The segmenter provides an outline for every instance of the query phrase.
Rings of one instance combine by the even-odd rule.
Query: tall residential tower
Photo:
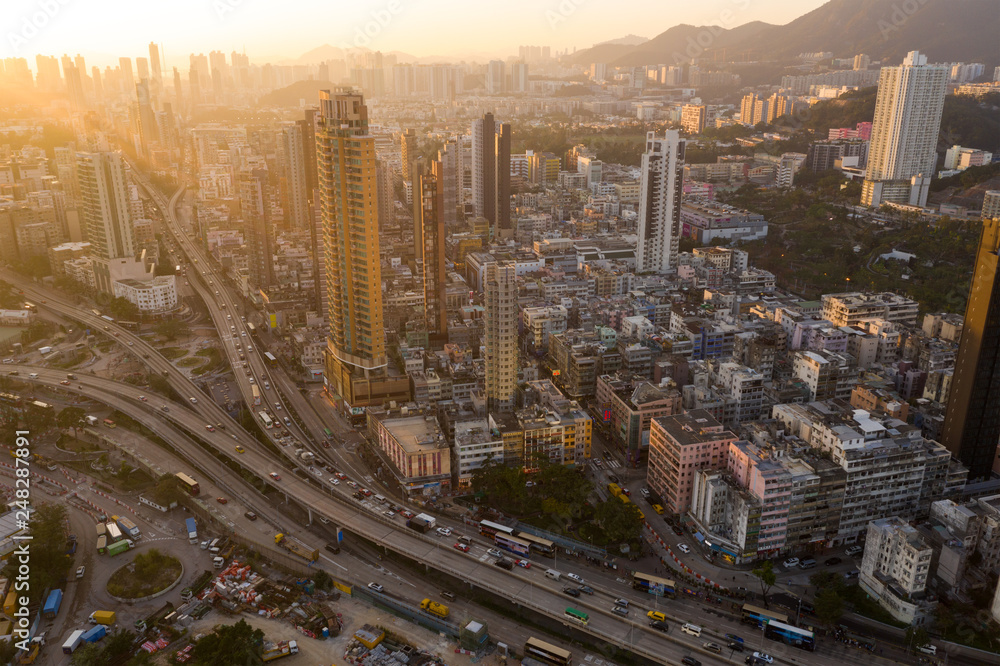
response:
[[[667,130],[663,138],[657,138],[654,132],[647,132],[646,150],[642,157],[638,228],[639,236],[636,254],[637,272],[663,272],[676,268],[681,232],[680,216],[685,144],[676,130]]]
[[[511,129],[509,123],[498,123],[492,113],[486,113],[483,118],[474,121],[471,128],[472,142],[472,191],[475,216],[484,217],[490,222],[492,235],[495,238],[503,234],[499,230],[511,230],[510,209],[510,163]]]
[[[516,271],[514,264],[488,263],[485,268],[484,289],[485,317],[486,383],[487,410],[507,411],[513,408],[514,396],[518,375],[517,363],[518,359],[518,317]]]
[[[76,170],[80,194],[82,214],[81,222],[86,231],[86,236],[92,247],[92,255],[96,284],[99,291],[109,293],[113,291],[109,262],[115,259],[135,259],[136,247],[133,224],[130,212],[130,197],[124,161],[119,153],[101,152],[97,153],[78,153],[76,159]]]

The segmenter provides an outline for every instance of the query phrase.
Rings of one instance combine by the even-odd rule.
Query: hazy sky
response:
[[[0,57],[22,56],[34,70],[34,54],[54,55],[83,53],[89,64],[105,65],[117,61],[117,56],[146,56],[149,41],[161,43],[168,65],[187,66],[187,53],[246,49],[252,63],[294,58],[325,43],[337,46],[366,46],[374,50],[401,51],[417,56],[514,56],[520,44],[547,45],[557,50],[589,47],[595,43],[634,33],[649,38],[679,23],[731,27],[755,20],[784,24],[822,4],[824,0],[504,0],[493,2],[471,0],[1,0],[0,23],[3,35]]]

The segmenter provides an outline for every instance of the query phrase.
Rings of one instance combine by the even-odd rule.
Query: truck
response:
[[[139,539],[141,536],[140,530],[133,521],[125,517],[117,517],[116,522],[123,534],[129,535],[128,536],[133,539]]]
[[[107,531],[108,541],[112,543],[120,541],[123,537],[120,529],[116,524],[112,522],[108,522],[106,526]]]
[[[114,556],[123,552],[127,551],[129,548],[128,542],[123,540],[114,543],[107,547],[107,552],[110,556]]]
[[[268,662],[298,653],[297,641],[286,641],[266,645],[262,657],[263,662]]]
[[[54,589],[49,594],[43,606],[43,616],[48,619],[53,619],[58,614],[63,596],[63,593],[61,589]]]
[[[101,624],[98,624],[84,633],[81,637],[82,640],[87,643],[94,643],[104,638],[107,633],[107,627]]]
[[[101,522],[96,524],[96,537],[105,536],[107,532],[105,523]]]
[[[52,347],[50,346],[42,346],[38,350],[40,354],[45,355],[46,355],[52,352]]]
[[[87,424],[91,426],[96,426],[101,422],[96,416],[88,415],[85,418]]]
[[[190,543],[197,543],[198,539],[198,535],[197,531],[196,522],[193,517],[188,517],[185,521],[186,526]]]
[[[92,624],[100,624],[109,626],[115,623],[116,617],[116,611],[108,611],[98,610],[90,614],[88,621]]]
[[[318,560],[319,554],[318,550],[311,548],[296,538],[279,532],[275,537],[275,544],[279,545],[311,562]]]
[[[107,535],[100,535],[97,539],[97,552],[100,554],[105,554],[107,547]]]
[[[448,617],[449,613],[449,608],[444,605],[425,597],[420,604],[420,608],[432,614],[442,618]]]
[[[298,457],[305,462],[310,462],[315,460],[315,454],[307,450],[299,448],[295,453]]]
[[[431,529],[432,527],[421,514],[414,517],[406,521],[406,526],[411,529],[421,533],[424,533]]]
[[[72,556],[76,553],[77,549],[77,541],[73,540],[69,540],[71,541],[67,541],[66,548],[66,555]]]
[[[429,528],[436,528],[436,518],[424,513],[420,513],[415,516],[415,518],[420,518],[424,520]]]
[[[63,653],[70,655],[78,648],[82,641],[82,637],[85,632],[83,629],[77,629],[72,632],[62,647]]]

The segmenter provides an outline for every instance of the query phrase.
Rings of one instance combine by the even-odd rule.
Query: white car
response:
[[[330,481],[331,484],[336,486],[340,484],[340,480],[335,477],[331,477],[329,481]]]
[[[441,535],[442,536],[450,536],[452,533],[451,529],[446,527],[440,527],[436,529],[437,534]]]
[[[793,557],[786,559],[783,563],[784,568],[792,568],[798,565],[800,561],[798,557]]]
[[[377,583],[371,582],[366,586],[370,589],[374,591],[379,593],[383,592],[383,586]]]
[[[754,658],[762,661],[769,664],[773,663],[774,660],[772,656],[767,653],[763,652],[754,652],[753,655]]]
[[[580,576],[578,574],[572,573],[567,573],[566,576],[568,578],[575,581],[580,584],[584,583],[584,579]]]
[[[493,548],[489,549],[488,548],[487,554],[494,557],[498,558],[502,558],[503,554],[497,549]]]
[[[678,549],[685,554],[690,553],[690,547],[685,544],[682,543],[678,545]]]

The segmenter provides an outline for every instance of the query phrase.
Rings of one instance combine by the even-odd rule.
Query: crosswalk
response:
[[[603,460],[604,464],[611,468],[619,468],[622,466],[620,461],[616,459],[609,459],[607,458]]]

